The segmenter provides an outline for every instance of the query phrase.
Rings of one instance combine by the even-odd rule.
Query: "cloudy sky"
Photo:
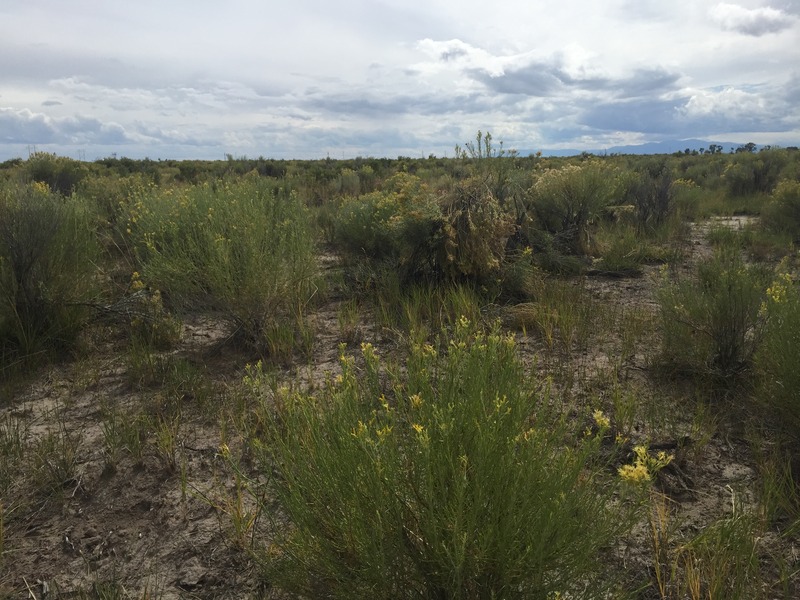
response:
[[[687,138],[785,145],[800,143],[800,0],[499,0],[137,0],[1,0],[0,5],[0,161],[38,149],[91,160],[108,155],[159,158],[223,158],[226,154],[283,158],[452,155],[454,146],[472,139],[478,129],[488,130],[508,148],[593,150],[628,144]]]

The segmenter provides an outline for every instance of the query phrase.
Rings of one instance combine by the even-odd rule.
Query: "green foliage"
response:
[[[42,352],[61,351],[71,347],[88,317],[86,303],[96,298],[98,291],[95,269],[97,246],[90,224],[90,216],[80,203],[64,200],[41,183],[26,185],[7,184],[0,189],[0,355],[0,364]]]
[[[782,180],[777,186],[772,195],[772,200],[767,204],[762,212],[762,226],[769,231],[791,235],[795,243],[800,243],[800,181]]]
[[[355,198],[346,198],[336,218],[335,239],[350,254],[357,257],[368,257],[373,260],[385,260],[402,271],[429,273],[437,271],[437,246],[441,235],[442,221],[441,211],[433,195],[418,177],[405,173],[397,173],[384,183],[382,191],[374,192]]]
[[[759,313],[771,272],[763,266],[746,264],[736,248],[721,247],[716,250],[714,256],[698,265],[696,279],[683,279],[675,282],[665,281],[658,292],[663,336],[661,361],[680,370],[708,374],[725,380],[741,373],[749,368],[763,333],[763,320]]]
[[[637,179],[629,192],[632,197],[637,225],[640,230],[651,231],[663,225],[674,211],[675,207],[673,189],[673,179],[670,167],[663,161],[646,165],[639,170]]]
[[[782,169],[787,161],[787,153],[777,150],[766,150],[756,154],[748,152],[738,153],[726,166],[722,176],[728,192],[732,196],[743,196],[758,193],[770,193],[777,183]]]
[[[759,397],[771,416],[796,445],[800,441],[800,368],[800,291],[790,275],[784,272],[775,279],[766,292],[765,310],[768,318],[765,335],[757,359],[763,375]]]
[[[601,162],[589,161],[581,166],[569,165],[560,169],[549,169],[544,172],[529,191],[527,206],[528,213],[533,219],[531,227],[545,232],[551,236],[557,249],[565,253],[582,255],[588,253],[590,228],[603,209],[610,203],[615,189],[613,172]],[[535,249],[536,234],[529,231],[527,235]]]
[[[384,262],[391,268],[397,270],[404,281],[421,280],[460,280],[485,281],[498,273],[504,256],[506,243],[513,230],[511,219],[480,178],[471,178],[454,185],[452,191],[439,202],[418,177],[404,173],[397,173],[385,183],[383,190],[344,201],[337,220],[336,237],[340,245],[353,256]]]
[[[260,178],[248,177],[240,181],[161,190],[149,189],[140,194],[131,205],[128,224],[139,261],[142,280],[163,293],[173,307],[182,310],[194,309],[219,311],[232,325],[245,342],[263,350],[269,347],[271,333],[298,322],[315,293],[316,262],[308,213],[292,191]]]
[[[61,157],[44,152],[36,152],[23,164],[23,175],[26,182],[37,182],[46,184],[53,193],[59,193],[65,196],[69,196],[80,182],[88,175],[88,169],[82,163],[65,157]]]
[[[759,539],[758,520],[755,515],[747,512],[739,501],[734,497],[732,514],[712,522],[702,532],[679,549],[680,564],[683,568],[684,579],[682,592],[692,598],[747,600],[763,597],[761,569],[759,558]]]
[[[642,265],[650,256],[646,242],[640,238],[635,229],[630,226],[619,225],[612,227],[602,227],[595,239],[601,258],[593,264],[593,270],[603,274],[619,276],[636,276],[641,274]]]
[[[594,470],[601,436],[586,436],[566,448],[567,420],[549,408],[552,400],[534,392],[517,359],[513,339],[499,334],[475,332],[465,318],[439,351],[427,345],[413,347],[407,358],[407,371],[391,369],[385,374],[371,345],[361,346],[365,368],[361,372],[350,358],[343,357],[343,376],[327,385],[317,398],[278,392],[270,439],[263,446],[266,470],[278,469],[271,482],[291,525],[276,532],[265,558],[271,579],[288,591],[311,597],[352,598],[553,598],[607,598],[608,571],[599,560],[602,549],[630,524],[628,511],[612,496],[616,485]],[[251,371],[251,383],[259,377]]]

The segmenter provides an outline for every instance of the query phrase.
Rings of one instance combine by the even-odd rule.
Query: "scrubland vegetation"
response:
[[[800,590],[800,307],[800,151],[791,149],[655,156],[520,157],[480,133],[451,158],[288,161],[237,159],[216,162],[107,159],[88,164],[42,153],[0,167],[0,597],[171,598],[575,598],[706,599],[797,598]]]

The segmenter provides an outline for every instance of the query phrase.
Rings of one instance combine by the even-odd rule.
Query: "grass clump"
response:
[[[483,334],[462,318],[453,335],[437,349],[429,345],[414,345],[407,358],[407,371],[384,369],[370,344],[362,345],[364,371],[357,369],[352,358],[342,357],[343,373],[316,397],[277,393],[277,410],[269,427],[271,435],[265,446],[265,468],[277,470],[271,484],[291,525],[278,531],[267,552],[272,579],[285,589],[308,596],[405,598],[544,597],[601,598],[607,591],[608,569],[598,562],[600,551],[628,526],[620,503],[611,500],[616,483],[596,470],[599,436],[580,436],[571,444],[567,419],[549,407],[552,399],[533,390],[516,356],[514,340],[494,330]],[[606,571],[602,582],[594,576]]]
[[[663,282],[658,294],[662,328],[662,343],[661,362],[681,371],[707,375],[723,380],[728,380],[748,370],[763,335],[764,323],[760,310],[771,271],[762,265],[745,264],[736,248],[723,247],[716,250],[713,257],[699,264],[695,278]]]

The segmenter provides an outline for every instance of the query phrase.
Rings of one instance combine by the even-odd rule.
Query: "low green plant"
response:
[[[337,312],[337,322],[341,338],[346,343],[351,344],[360,341],[361,331],[359,325],[359,318],[360,313],[358,299],[352,298],[342,302],[339,306]]]
[[[658,292],[661,319],[662,341],[661,362],[679,370],[714,376],[726,381],[752,367],[753,357],[763,336],[764,320],[760,312],[771,271],[763,265],[746,264],[736,248],[721,247],[717,249],[712,257],[700,263],[697,268],[696,279],[687,278],[674,281],[664,280]]]
[[[535,257],[532,248],[528,246],[519,251],[507,252],[502,267],[500,288],[501,299],[522,302],[533,299],[537,296],[543,284],[544,275],[541,269],[537,266]]]
[[[47,431],[37,440],[32,445],[31,451],[32,461],[32,478],[36,490],[46,498],[64,499],[68,486],[73,486],[73,493],[81,484],[77,480],[78,452],[80,445],[80,436],[75,432],[68,431],[66,425],[57,414],[57,427]]]
[[[643,265],[649,257],[647,245],[637,234],[635,229],[629,226],[616,226],[603,231],[602,238],[599,231],[595,241],[598,247],[599,259],[594,262],[592,266],[593,271],[600,274],[615,276],[637,276],[641,274]]]
[[[180,413],[171,415],[163,414],[157,416],[153,424],[155,437],[154,444],[156,455],[162,462],[165,468],[170,472],[175,472],[178,467],[178,446],[179,448],[178,436],[182,422]]]
[[[573,433],[567,419],[552,408],[550,399],[534,391],[517,358],[514,340],[494,329],[483,334],[463,319],[437,349],[427,343],[410,348],[405,369],[385,370],[371,345],[362,345],[363,371],[355,367],[354,359],[342,356],[343,373],[315,397],[280,392],[274,399],[277,409],[269,424],[270,437],[262,444],[265,471],[276,471],[271,488],[290,521],[284,528],[277,525],[264,559],[272,581],[288,591],[310,596],[403,598],[548,597],[601,598],[607,593],[608,572],[598,560],[601,550],[629,525],[626,503],[612,500],[618,482],[595,470],[600,441],[597,436],[570,438]]]
[[[763,584],[759,554],[759,534],[757,517],[744,509],[739,498],[733,496],[733,508],[730,514],[715,521],[705,527],[701,533],[678,548],[676,553],[683,575],[681,591],[693,600],[712,599],[748,600],[764,597]]]
[[[394,294],[387,290],[382,290],[378,295],[379,314],[384,325],[398,330],[403,333],[413,333],[417,341],[428,340],[433,333],[444,328],[452,328],[461,316],[465,316],[474,322],[481,320],[481,310],[485,303],[481,293],[468,283],[452,283],[448,284],[416,284]]]
[[[782,535],[791,536],[800,531],[800,487],[797,480],[797,461],[791,447],[775,443],[762,437],[752,444],[757,462],[760,488],[759,492],[759,506],[764,526],[777,529]]]

